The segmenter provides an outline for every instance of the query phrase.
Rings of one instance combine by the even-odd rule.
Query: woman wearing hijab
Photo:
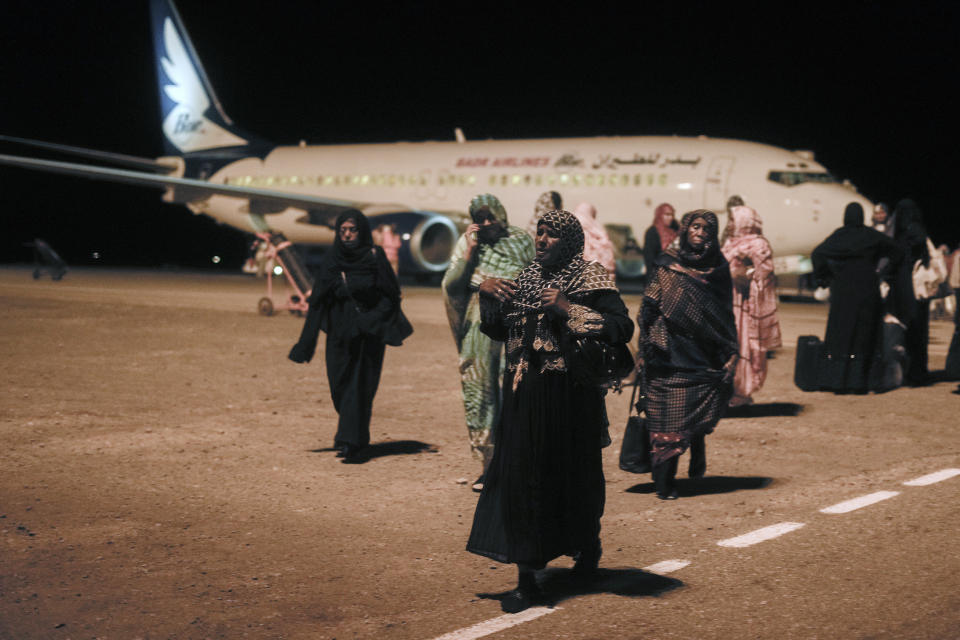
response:
[[[871,388],[877,385],[882,355],[882,336],[883,308],[879,288],[881,276],[877,272],[877,263],[885,257],[894,265],[899,264],[901,253],[892,240],[882,233],[864,225],[864,213],[861,204],[851,202],[845,209],[843,226],[835,231],[812,252],[814,278],[820,287],[830,287],[830,306],[824,342],[824,359],[821,372],[822,388],[839,393],[865,393]]]
[[[535,238],[537,234],[537,226],[542,215],[549,211],[562,209],[562,199],[559,193],[555,191],[548,191],[541,194],[536,201],[534,208],[534,212],[527,225],[527,231],[532,238]]]
[[[669,203],[662,203],[655,208],[653,224],[648,229],[645,234],[643,248],[647,282],[651,282],[654,277],[654,272],[656,268],[656,262],[661,253],[668,248],[677,236],[678,224],[675,218],[675,210]]]
[[[485,474],[493,453],[492,431],[500,415],[500,394],[503,344],[481,333],[479,288],[487,279],[496,279],[498,286],[511,287],[513,278],[534,259],[534,248],[532,238],[522,229],[508,224],[507,214],[501,202],[494,195],[482,194],[471,200],[469,211],[473,222],[459,239],[441,285],[448,318],[459,353],[459,368],[466,421],[472,453],[481,465],[481,474],[473,486],[474,491],[482,490]]]
[[[733,232],[733,215],[732,211],[736,207],[745,205],[743,198],[736,194],[729,197],[726,204],[726,216],[727,220],[724,228],[720,235],[720,246],[723,247]]]
[[[325,359],[328,381],[334,405],[340,417],[333,445],[345,462],[356,462],[361,449],[369,444],[372,406],[379,382],[386,345],[398,346],[414,331],[400,309],[400,288],[393,270],[382,249],[374,246],[368,219],[359,211],[346,211],[336,219],[336,236],[333,248],[323,256],[309,300],[309,308],[299,341],[290,351],[289,358],[296,363],[310,362],[314,354],[320,330],[326,331]]]
[[[613,245],[605,229],[597,220],[597,212],[595,207],[588,203],[581,203],[574,209],[574,214],[583,229],[585,240],[583,255],[584,260],[588,262],[592,261],[600,263],[606,270],[611,280],[615,282],[616,276],[616,263]]]
[[[658,498],[665,500],[677,499],[675,480],[679,456],[690,447],[689,477],[702,477],[706,472],[705,436],[713,431],[732,394],[732,386],[738,355],[737,333],[731,303],[733,294],[729,266],[718,246],[718,218],[712,211],[697,210],[683,215],[679,230],[679,244],[663,252],[658,259],[653,278],[645,290],[639,317],[641,365],[645,380],[647,426],[650,433],[653,477]]]
[[[601,553],[599,535],[605,495],[601,450],[604,421],[603,389],[582,385],[568,364],[570,336],[592,336],[609,344],[626,343],[632,335],[632,324],[616,287],[600,264],[583,261],[583,232],[574,215],[565,211],[545,212],[538,226],[535,261],[518,275],[516,290],[498,289],[481,298],[482,330],[493,338],[505,341],[507,362],[503,386],[503,407],[496,434],[496,448],[476,510],[467,550],[501,562],[518,564],[519,584],[500,602],[504,611],[515,612],[529,607],[539,596],[534,572],[562,554],[576,557],[575,575],[585,580],[594,575]]]
[[[777,315],[777,299],[771,246],[762,233],[762,220],[754,209],[744,206],[735,206],[731,211],[730,235],[722,247],[722,252],[729,264],[733,283],[733,307],[740,350],[734,381],[734,393],[729,406],[747,405],[753,402],[752,395],[763,386],[767,371],[768,352],[782,345],[780,327]]]
[[[904,199],[898,202],[894,209],[894,241],[902,252],[903,258],[898,268],[889,294],[890,310],[905,327],[904,345],[906,349],[908,362],[904,378],[905,385],[922,386],[928,382],[929,300],[918,300],[915,296],[912,277],[914,264],[920,259],[924,266],[929,265],[930,256],[926,244],[927,232],[924,226],[921,212],[915,201]]]

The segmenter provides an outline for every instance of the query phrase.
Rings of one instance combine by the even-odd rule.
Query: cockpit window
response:
[[[837,179],[827,172],[808,172],[786,171],[770,171],[768,175],[768,180],[790,187],[808,182],[825,183],[839,183]]]

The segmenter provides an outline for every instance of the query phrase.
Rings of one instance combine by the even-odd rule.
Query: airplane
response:
[[[764,218],[764,232],[774,250],[777,273],[808,274],[812,249],[835,228],[845,205],[858,201],[868,212],[874,206],[848,182],[838,180],[807,151],[795,151],[750,141],[706,137],[648,136],[510,140],[467,140],[458,128],[455,141],[402,142],[379,144],[277,146],[242,129],[229,118],[217,97],[171,0],[150,0],[165,156],[145,158],[4,136],[0,140],[75,155],[98,165],[0,154],[0,164],[165,189],[164,199],[249,233],[279,232],[301,247],[327,247],[334,241],[333,222],[344,210],[359,210],[370,218],[372,227],[392,223],[402,238],[401,273],[442,274],[461,231],[469,224],[468,203],[478,193],[491,192],[503,202],[514,225],[525,227],[539,195],[547,190],[559,191],[568,210],[580,202],[593,203],[621,255],[617,268],[622,276],[642,275],[642,260],[628,252],[652,221],[654,207],[668,201],[678,213],[702,207],[718,212],[724,225],[726,199],[737,193]]]

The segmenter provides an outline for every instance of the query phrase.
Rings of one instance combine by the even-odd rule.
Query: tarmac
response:
[[[814,303],[781,302],[780,317],[785,346],[771,359],[769,378],[753,405],[730,414],[707,440],[708,477],[688,481],[682,459],[679,501],[657,501],[649,478],[620,471],[616,464],[630,397],[612,394],[607,399],[613,445],[604,450],[607,490],[600,579],[586,590],[569,581],[570,558],[559,559],[537,575],[549,602],[516,616],[502,615],[497,598],[515,585],[515,569],[464,552],[477,495],[468,487],[480,469],[469,453],[456,370],[457,357],[437,288],[407,286],[402,304],[416,331],[402,347],[389,348],[374,409],[371,446],[362,464],[343,465],[330,448],[336,423],[320,352],[308,366],[286,360],[303,321],[287,312],[258,316],[265,281],[239,274],[72,268],[60,282],[33,278],[30,266],[0,267],[0,616],[0,639],[63,638],[616,638],[960,638],[960,508],[960,387],[939,377],[929,386],[860,396],[802,392],[792,384],[796,337],[823,334],[828,307]],[[942,370],[953,324],[931,322],[930,369]],[[623,298],[634,314],[640,298],[632,292]],[[274,303],[282,303],[283,285],[276,283]]]

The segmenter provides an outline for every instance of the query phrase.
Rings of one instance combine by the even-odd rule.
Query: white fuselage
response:
[[[455,215],[465,213],[472,196],[489,191],[503,201],[512,224],[526,227],[538,195],[550,189],[560,193],[568,210],[583,201],[595,206],[602,224],[627,226],[639,243],[652,220],[655,206],[668,201],[680,213],[699,208],[714,210],[724,219],[726,199],[735,193],[759,213],[764,222],[764,232],[778,258],[804,256],[842,222],[842,211],[851,200],[861,203],[868,212],[872,204],[851,186],[838,183],[808,154],[741,140],[673,137],[612,137],[499,141],[437,142],[285,147],[276,147],[263,161],[251,157],[231,164],[209,177],[209,181],[327,197],[365,203],[363,210],[374,218],[378,212],[419,211]],[[296,243],[329,244],[333,238],[330,228],[305,222],[302,209],[292,209],[265,216],[270,226]],[[252,230],[245,200],[215,195],[192,208],[238,228]],[[771,172],[779,172],[779,181],[770,178]],[[804,176],[817,176],[806,183]]]

